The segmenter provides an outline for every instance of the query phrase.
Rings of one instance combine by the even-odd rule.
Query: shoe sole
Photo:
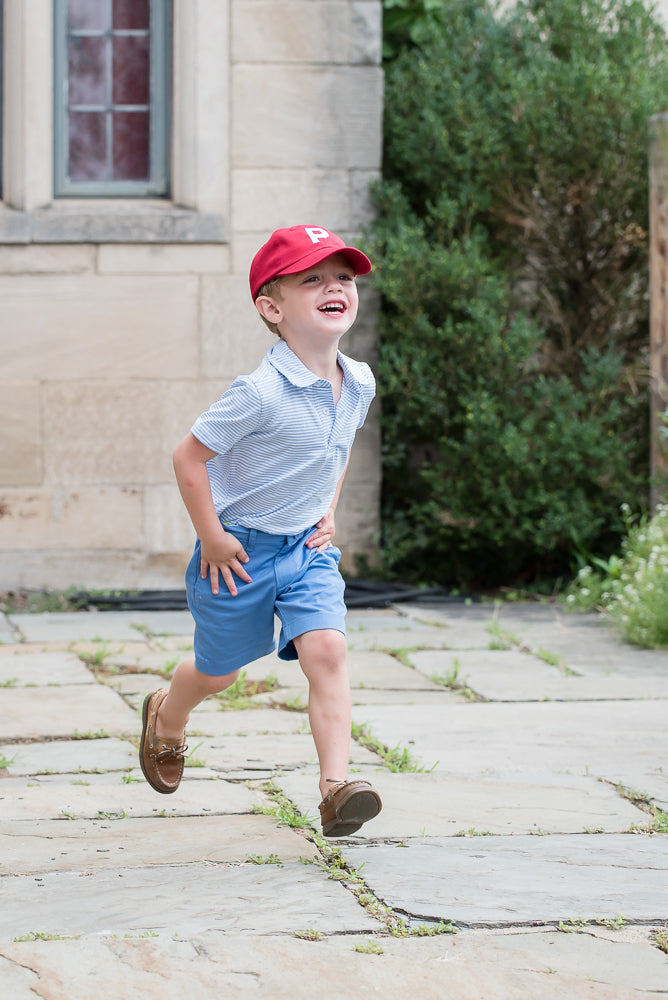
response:
[[[351,835],[360,829],[362,825],[377,816],[381,810],[381,804],[379,796],[372,790],[363,789],[350,792],[339,805],[335,817],[323,826],[323,835],[329,837],[339,837]]]

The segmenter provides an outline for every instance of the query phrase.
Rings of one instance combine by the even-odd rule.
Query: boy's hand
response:
[[[248,584],[253,581],[241,564],[248,563],[249,557],[236,537],[230,533],[224,532],[219,536],[207,543],[201,542],[201,576],[204,580],[209,574],[212,593],[219,594],[219,579],[221,575],[230,594],[235,597],[238,592],[233,573]]]
[[[309,537],[305,543],[306,547],[315,548],[319,553],[331,546],[335,531],[335,526],[334,511],[330,508],[317,524],[315,533]]]

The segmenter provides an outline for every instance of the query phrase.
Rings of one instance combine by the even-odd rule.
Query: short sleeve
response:
[[[261,426],[263,417],[263,409],[261,399],[256,386],[245,378],[238,378],[228,391],[205,412],[198,417],[191,429],[191,433],[204,445],[219,454],[224,454],[241,439],[251,434]]]

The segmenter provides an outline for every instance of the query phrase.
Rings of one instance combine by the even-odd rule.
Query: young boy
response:
[[[344,585],[338,569],[339,550],[332,545],[335,511],[356,430],[362,425],[376,389],[370,368],[337,352],[339,341],[355,320],[359,304],[355,276],[372,270],[367,256],[322,227],[296,226],[277,230],[256,254],[250,269],[250,292],[260,316],[279,338],[253,374],[237,378],[229,390],[201,416],[173,454],[177,483],[198,537],[186,578],[189,605],[195,621],[195,658],[178,666],[169,687],[146,696],[139,757],[145,778],[158,793],[174,793],[183,775],[186,726],[190,713],[206,696],[224,690],[237,679],[242,666],[274,650],[274,613],[280,620],[279,658],[298,659],[309,684],[309,718],[320,767],[321,820],[326,837],[351,835],[381,811],[381,798],[367,780],[348,781],[351,705],[346,659]]]

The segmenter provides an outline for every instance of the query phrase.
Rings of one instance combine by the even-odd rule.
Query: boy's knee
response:
[[[327,629],[306,633],[294,640],[301,664],[303,668],[311,664],[320,666],[318,668],[334,672],[347,669],[347,648],[345,636],[341,632],[331,629]]]

